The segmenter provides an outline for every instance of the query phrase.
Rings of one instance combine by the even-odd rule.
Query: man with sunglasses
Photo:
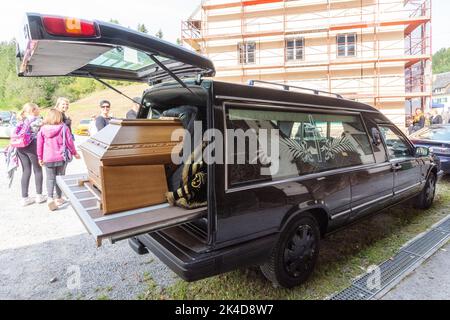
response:
[[[108,125],[111,119],[110,115],[109,114],[111,105],[109,101],[103,99],[100,103],[101,112],[99,116],[95,119],[95,125],[98,132]]]

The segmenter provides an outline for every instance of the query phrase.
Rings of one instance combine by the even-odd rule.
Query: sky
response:
[[[66,1],[62,0],[0,0],[0,41],[11,40],[21,28],[25,12],[34,12],[50,14],[54,14],[107,21],[111,19],[116,19],[125,27],[137,28],[138,23],[144,23],[151,34],[155,34],[161,28],[167,41],[175,42],[180,36],[181,21],[189,17],[202,0],[111,0],[107,1],[85,0]],[[433,21],[432,25],[433,35],[433,52],[445,47],[450,47],[450,21],[449,17],[450,5],[450,0],[432,0],[433,8]]]
[[[0,41],[11,40],[19,31],[24,20],[25,12],[32,12],[68,16],[92,20],[97,20],[108,21],[111,19],[117,19],[122,26],[129,27],[136,29],[139,23],[143,23],[153,36],[160,29],[163,31],[164,39],[176,43],[176,39],[181,37],[181,21],[186,20],[199,5],[201,1],[197,0],[104,0],[71,0],[67,1],[63,0],[0,0]]]

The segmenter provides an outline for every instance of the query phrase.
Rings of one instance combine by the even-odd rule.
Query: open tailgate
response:
[[[99,195],[95,188],[88,184],[84,184],[80,186],[79,181],[87,180],[87,174],[57,176],[57,184],[68,198],[72,206],[87,230],[96,240],[97,246],[101,246],[103,239],[109,239],[113,242],[121,240],[137,235],[142,234],[191,221],[206,216],[207,208],[201,208],[188,210],[164,204],[107,215],[103,215],[99,205]]]
[[[160,64],[179,77],[214,76],[215,70],[212,61],[190,50],[155,37],[110,23],[99,21],[90,21],[79,19],[33,13],[27,13],[23,30],[17,39],[17,49],[16,56],[18,64],[18,75],[24,77],[73,76],[86,77],[96,77],[106,79],[156,83],[173,78]]]

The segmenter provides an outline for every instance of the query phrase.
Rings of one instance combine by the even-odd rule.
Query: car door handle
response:
[[[398,163],[397,164],[393,164],[392,167],[393,171],[397,171],[402,169],[402,165]]]

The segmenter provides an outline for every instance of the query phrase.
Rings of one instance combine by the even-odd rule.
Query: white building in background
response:
[[[441,109],[446,112],[450,111],[450,72],[446,72],[448,73],[437,74],[433,76],[433,108],[437,108]]]
[[[213,60],[217,70],[216,79],[231,82],[246,83],[252,79],[282,83],[338,93],[345,97],[370,104],[380,109],[397,124],[404,126],[406,116],[419,107],[427,111],[431,105],[432,80],[431,73],[431,0],[227,0],[204,0],[190,18],[182,24],[182,42]]]

